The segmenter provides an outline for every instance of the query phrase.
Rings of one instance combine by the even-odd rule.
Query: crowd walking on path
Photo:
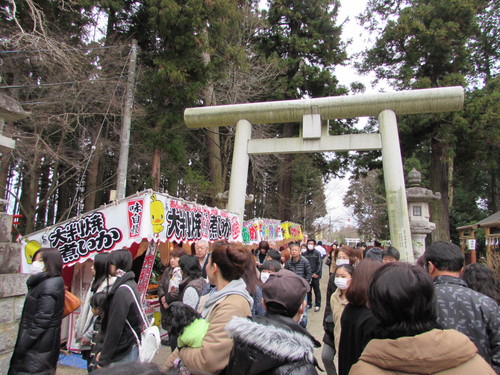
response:
[[[125,249],[96,255],[93,266],[94,278],[81,306],[75,332],[88,371],[97,374],[216,374],[229,375],[286,374],[295,375],[325,372],[329,375],[390,374],[500,374],[500,291],[492,271],[482,264],[464,265],[464,257],[458,246],[450,242],[433,242],[416,264],[401,262],[397,248],[366,247],[361,243],[354,248],[344,244],[336,245],[327,253],[321,243],[310,238],[305,244],[291,243],[281,247],[263,240],[254,252],[237,243],[219,242],[211,246],[205,241],[196,242],[191,256],[179,247],[174,248],[159,282],[160,323],[169,333],[169,338],[162,343],[172,348],[162,367],[138,362],[141,336],[145,326],[131,253]],[[57,366],[64,301],[64,283],[61,276],[62,260],[57,249],[42,249],[33,256],[33,273],[27,281],[28,292],[8,374],[54,374]],[[308,309],[314,318],[323,320],[322,343],[307,329]],[[321,295],[320,283],[324,264],[329,272],[325,296]],[[320,347],[321,362],[314,356]],[[324,315],[316,314],[324,304]]]

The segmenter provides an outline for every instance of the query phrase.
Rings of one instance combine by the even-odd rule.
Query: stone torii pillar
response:
[[[396,114],[412,114],[455,111],[463,108],[464,94],[462,86],[384,93],[256,103],[190,108],[186,109],[184,115],[186,127],[193,128],[236,125],[235,144],[227,209],[237,213],[243,218],[248,172],[249,154],[322,152],[335,151],[367,151],[381,149],[382,153],[391,240],[392,245],[400,250],[403,260],[412,262],[414,258],[412,247],[401,155],[397,125]],[[360,117],[377,115],[380,123],[380,133],[329,136],[327,120]],[[302,122],[302,131],[299,137],[287,138],[251,139],[251,124],[289,123]]]

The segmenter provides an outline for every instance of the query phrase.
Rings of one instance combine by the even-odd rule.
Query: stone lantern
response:
[[[407,174],[407,185],[406,192],[408,207],[408,211],[413,250],[415,260],[425,252],[425,240],[428,234],[432,232],[435,228],[435,223],[430,222],[429,202],[441,199],[441,193],[433,193],[432,191],[421,186],[422,174],[414,168]]]
[[[12,216],[5,212],[8,201],[0,198],[0,309],[1,313],[0,326],[0,330],[2,337],[0,344],[0,375],[7,374],[12,353],[16,339],[23,306],[26,292],[26,280],[29,275],[19,273],[21,257],[20,249],[20,245],[16,243],[12,243]],[[15,141],[3,135],[5,123],[7,121],[16,121],[27,117],[31,114],[23,110],[20,104],[15,100],[0,92],[0,153],[6,153],[15,147]]]

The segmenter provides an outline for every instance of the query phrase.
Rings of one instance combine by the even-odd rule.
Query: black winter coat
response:
[[[338,356],[339,365],[338,372],[339,375],[348,375],[351,368],[359,359],[366,345],[373,337],[373,331],[378,324],[378,320],[368,308],[364,306],[357,306],[350,303],[346,305],[341,317],[341,333]]]
[[[30,276],[27,281],[28,291],[22,313],[17,339],[11,360],[8,375],[27,374],[47,375],[55,373],[60,349],[61,322],[64,306],[64,283],[62,277],[49,277],[46,271]]]
[[[303,278],[309,283],[311,283],[312,276],[312,272],[311,267],[309,262],[306,258],[301,255],[296,263],[291,257],[285,264],[284,268],[293,272]]]
[[[320,346],[319,342],[308,332],[292,319],[284,316],[267,313],[265,316],[259,316],[251,318],[242,318],[234,317],[225,328],[234,340],[234,344],[227,368],[223,374],[227,375],[310,375],[317,374],[317,362],[314,356],[314,349]]]
[[[331,296],[336,290],[337,288],[334,281],[335,279],[335,275],[334,273],[330,275],[327,287],[326,301],[324,314],[323,319],[323,327],[324,331],[323,342],[327,344],[333,348],[335,347],[334,340],[334,333],[333,335],[334,327],[332,310],[330,304]]]
[[[314,250],[307,250],[301,254],[302,256],[308,260],[310,265],[312,274],[314,274],[318,275],[321,279],[322,273],[322,266],[323,266],[321,254],[318,250],[312,249]]]
[[[143,321],[134,298],[139,298],[139,294],[137,285],[134,279],[134,273],[129,271],[115,281],[108,295],[107,303],[108,307],[105,311],[105,315],[103,320],[104,336],[103,346],[98,363],[101,368],[118,361],[124,357],[133,346],[137,344],[136,337],[126,322],[128,321],[140,339],[143,326]],[[129,285],[135,293],[134,297],[129,289],[123,286],[125,284]]]

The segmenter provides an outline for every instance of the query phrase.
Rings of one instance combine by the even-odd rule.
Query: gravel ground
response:
[[[323,269],[323,276],[321,280],[322,305],[319,312],[314,312],[312,308],[308,312],[308,324],[307,328],[318,341],[322,342],[323,333],[322,320],[324,309],[325,298],[328,279],[328,267],[324,266]],[[58,366],[56,375],[83,375],[88,374],[86,370],[74,368],[66,366]],[[159,365],[163,364],[170,353],[170,348],[162,346],[153,361]],[[316,357],[321,367],[324,368],[321,360],[321,347],[314,351],[315,353]],[[326,372],[321,372],[319,373],[323,374]]]

